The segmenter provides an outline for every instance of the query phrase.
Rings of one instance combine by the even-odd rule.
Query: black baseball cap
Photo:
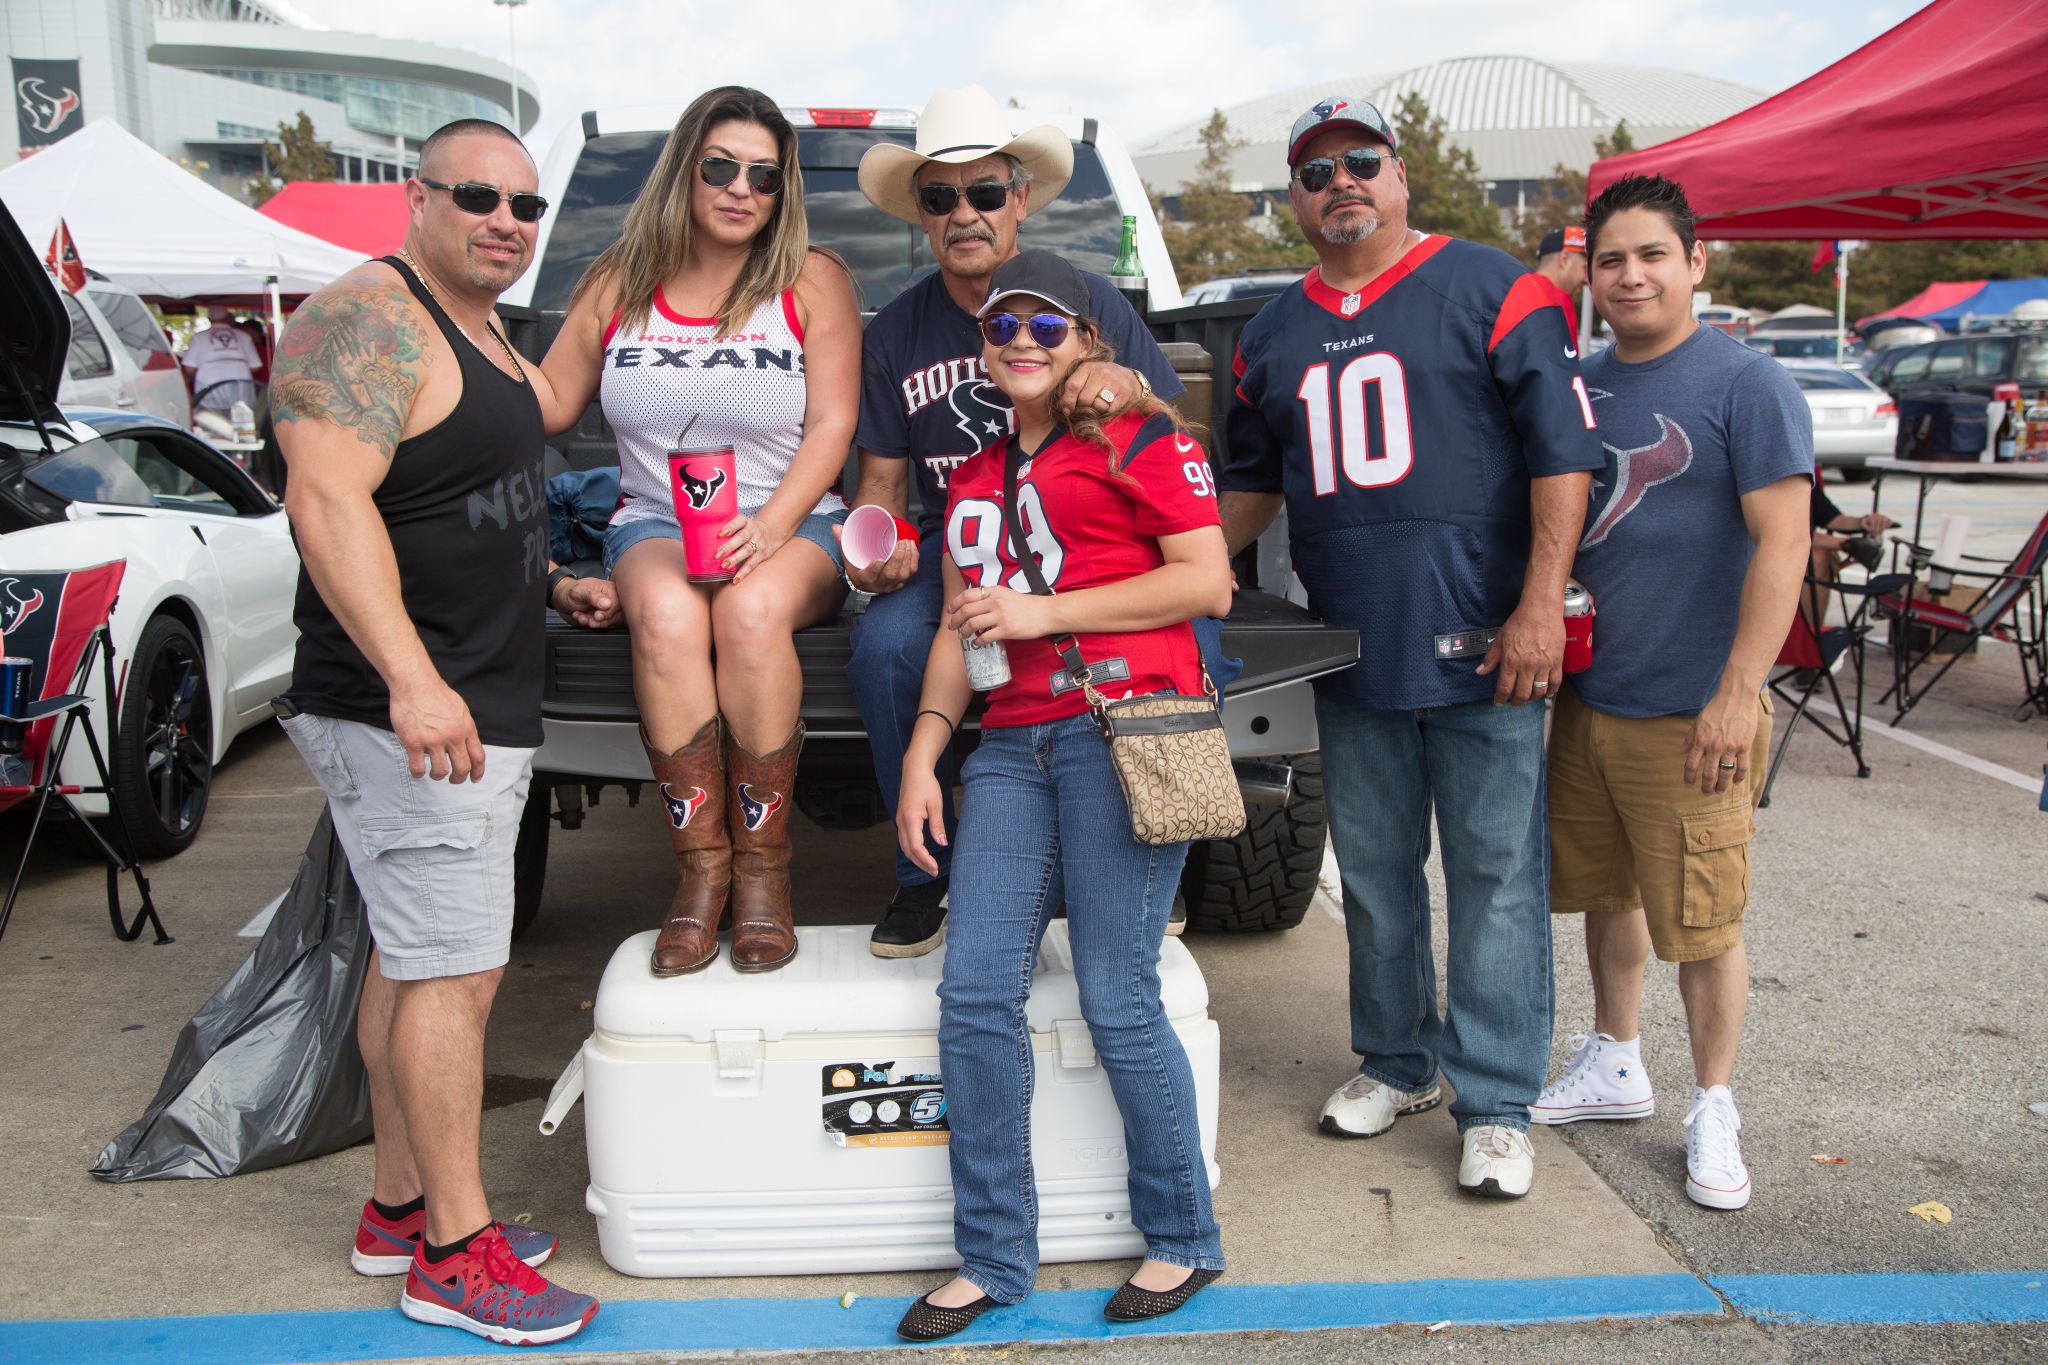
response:
[[[1061,312],[1080,319],[1091,319],[1090,297],[1082,274],[1065,259],[1051,252],[1034,250],[1019,253],[997,269],[992,279],[990,291],[976,314],[977,318],[987,317],[1007,298],[1027,295],[1042,299]]]
[[[1295,120],[1289,135],[1287,162],[1290,168],[1298,162],[1304,143],[1327,126],[1351,123],[1384,142],[1391,152],[1399,154],[1392,127],[1378,108],[1368,101],[1330,95],[1320,100]]]

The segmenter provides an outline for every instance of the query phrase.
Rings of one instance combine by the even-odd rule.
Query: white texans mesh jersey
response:
[[[789,469],[802,438],[807,395],[802,330],[792,289],[765,302],[727,336],[717,337],[714,319],[686,317],[674,311],[659,289],[643,324],[627,329],[616,312],[605,330],[600,395],[603,411],[616,436],[620,458],[621,502],[612,522],[675,517],[668,456],[685,424],[695,417],[685,442],[690,449],[734,448],[739,509],[751,517],[766,504]],[[844,506],[837,493],[828,491],[811,512],[828,513]]]

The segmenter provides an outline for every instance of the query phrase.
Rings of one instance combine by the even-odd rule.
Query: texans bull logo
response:
[[[755,797],[749,784],[742,782],[737,785],[736,791],[740,804],[744,827],[751,832],[758,832],[784,805],[785,799],[781,793],[771,793],[769,799],[765,802]]]
[[[1651,488],[1680,476],[1691,466],[1693,451],[1691,443],[1683,428],[1661,413],[1655,414],[1660,438],[1649,445],[1627,450],[1606,446],[1615,459],[1614,489],[1581,542],[1588,547],[1602,543],[1618,523],[1638,507]]]
[[[44,604],[44,595],[39,589],[25,588],[17,577],[0,578],[0,634],[13,632]]]
[[[55,132],[80,105],[80,95],[67,87],[53,94],[39,77],[29,76],[17,81],[17,95],[25,119],[36,132],[46,135]]]
[[[705,511],[720,488],[726,483],[728,477],[724,469],[714,470],[708,480],[692,474],[687,466],[681,466],[677,476],[679,485],[694,510]]]
[[[1014,412],[993,385],[984,380],[974,380],[955,385],[949,395],[949,403],[956,416],[956,425],[969,440],[976,451],[990,445],[1011,431]]]
[[[693,786],[688,788],[689,796],[679,799],[668,784],[662,782],[659,786],[660,794],[666,807],[671,824],[677,830],[686,829],[694,815],[708,799],[708,793],[702,788]]]
[[[1312,111],[1317,117],[1318,121],[1326,121],[1348,107],[1350,103],[1346,100],[1336,100],[1326,99],[1313,106]]]

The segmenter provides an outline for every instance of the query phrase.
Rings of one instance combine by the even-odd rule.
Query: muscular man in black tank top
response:
[[[494,1222],[484,1194],[478,1156],[484,1025],[509,950],[512,843],[541,729],[542,630],[548,604],[585,626],[608,625],[617,608],[609,582],[566,576],[548,560],[540,410],[525,367],[504,342],[492,307],[529,264],[541,209],[533,162],[514,135],[493,123],[463,120],[429,138],[407,195],[411,221],[402,252],[362,266],[307,300],[280,341],[271,408],[289,473],[287,504],[303,562],[294,615],[301,633],[284,723],[322,786],[364,899],[376,947],[357,1026],[370,1077],[376,1144],[375,1185],[360,1219],[352,1263],[362,1274],[406,1274],[405,1313],[502,1341],[557,1341],[587,1323],[597,1304],[530,1273],[555,1249],[552,1236]]]

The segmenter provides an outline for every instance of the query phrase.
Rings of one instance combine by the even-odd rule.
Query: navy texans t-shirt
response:
[[[884,306],[870,322],[864,337],[862,401],[855,442],[859,449],[888,458],[913,458],[921,534],[930,535],[944,518],[950,474],[967,458],[1011,433],[1012,415],[1008,399],[986,378],[978,321],[947,294],[941,273],[935,270]],[[1186,390],[1131,304],[1105,278],[1082,271],[1090,293],[1089,308],[1120,364],[1143,372],[1159,398],[1172,401]]]
[[[1220,481],[1224,491],[1284,492],[1294,567],[1314,610],[1331,623],[1360,631],[1360,659],[1353,667],[1315,680],[1319,692],[1371,708],[1431,708],[1492,698],[1496,680],[1476,674],[1485,651],[1440,658],[1437,638],[1501,627],[1518,605],[1530,552],[1530,479],[1600,469],[1604,460],[1556,286],[1491,247],[1430,234],[1357,294],[1343,294],[1313,272],[1266,305],[1241,334],[1227,422],[1229,461]]]

